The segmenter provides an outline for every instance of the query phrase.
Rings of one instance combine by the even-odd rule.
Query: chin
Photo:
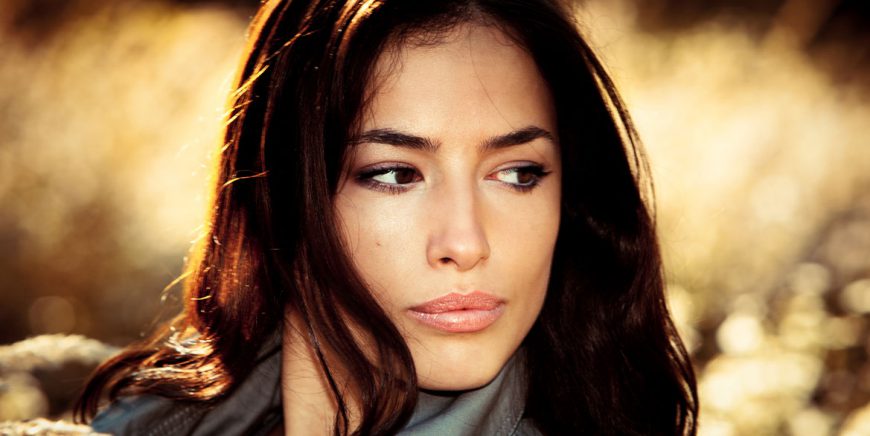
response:
[[[423,348],[416,353],[412,346],[412,352],[417,370],[418,386],[423,389],[438,391],[461,391],[479,388],[491,382],[499,373],[513,353],[509,350],[490,350],[477,348],[468,353],[440,353],[434,356],[429,349]]]
[[[464,391],[476,389],[484,386],[493,380],[497,376],[499,371],[497,370],[490,373],[482,374],[475,374],[470,377],[465,374],[458,374],[454,377],[442,378],[444,377],[420,378],[418,386],[419,388],[432,391]]]

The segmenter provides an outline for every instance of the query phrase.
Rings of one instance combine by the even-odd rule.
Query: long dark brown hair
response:
[[[525,414],[545,434],[695,434],[698,406],[695,379],[690,360],[667,312],[662,265],[649,198],[648,168],[628,114],[604,68],[579,33],[565,6],[554,0],[266,0],[254,21],[228,119],[218,167],[209,226],[188,264],[183,313],[144,343],[133,345],[98,368],[84,391],[76,410],[80,420],[90,419],[103,398],[148,393],[181,400],[215,402],[229,394],[252,370],[253,357],[282,326],[286,307],[298,314],[339,405],[335,433],[383,434],[397,432],[410,419],[418,392],[412,357],[401,335],[364,285],[343,248],[332,207],[345,155],[371,91],[370,75],[378,55],[390,44],[431,43],[457,25],[471,22],[499,27],[532,55],[555,100],[563,169],[561,221],[549,288],[542,312],[524,342],[529,386]],[[337,365],[355,377],[354,396],[362,416],[357,428],[349,428],[348,400],[333,378]],[[364,350],[348,323],[374,339],[375,350]]]

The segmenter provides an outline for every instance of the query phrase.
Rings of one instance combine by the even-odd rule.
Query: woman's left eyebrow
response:
[[[524,144],[528,143],[540,138],[548,139],[553,142],[555,142],[553,135],[548,131],[536,126],[527,126],[527,127],[502,135],[490,138],[483,142],[480,147],[482,152]]]
[[[369,130],[354,138],[351,144],[378,143],[431,152],[436,152],[440,144],[432,139],[387,128]],[[537,126],[531,125],[503,135],[494,136],[484,141],[480,144],[481,153],[489,151],[528,143],[540,138],[555,140],[551,132]]]

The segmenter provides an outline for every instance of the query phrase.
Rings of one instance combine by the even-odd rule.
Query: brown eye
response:
[[[529,172],[518,171],[516,177],[518,184],[523,185],[527,185],[535,181],[536,177],[535,175]]]
[[[408,184],[417,181],[417,174],[416,170],[409,168],[399,168],[392,170],[394,179],[396,184]]]
[[[541,179],[550,173],[546,171],[539,165],[527,165],[512,168],[507,168],[496,172],[493,178],[514,188],[521,191],[529,191],[540,183]]]
[[[421,179],[418,172],[412,168],[397,167],[399,168],[387,168],[376,171],[378,173],[371,176],[371,180],[381,183],[392,185],[403,185],[413,183]]]
[[[410,188],[415,183],[423,180],[422,176],[416,168],[404,165],[388,164],[385,166],[379,166],[371,167],[362,171],[356,178],[361,184],[375,190],[386,191],[393,193],[398,193]]]

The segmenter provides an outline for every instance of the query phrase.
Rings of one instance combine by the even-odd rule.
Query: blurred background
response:
[[[699,376],[702,435],[870,435],[870,329],[870,3],[862,0],[589,0],[576,3],[581,25],[609,67],[633,115],[651,160],[657,195],[658,222],[666,263],[670,306],[692,354]],[[177,294],[163,291],[182,271],[184,258],[203,218],[211,157],[218,144],[224,104],[256,0],[0,0],[0,420],[64,418],[88,371],[117,348],[143,337],[159,318],[177,309]]]

